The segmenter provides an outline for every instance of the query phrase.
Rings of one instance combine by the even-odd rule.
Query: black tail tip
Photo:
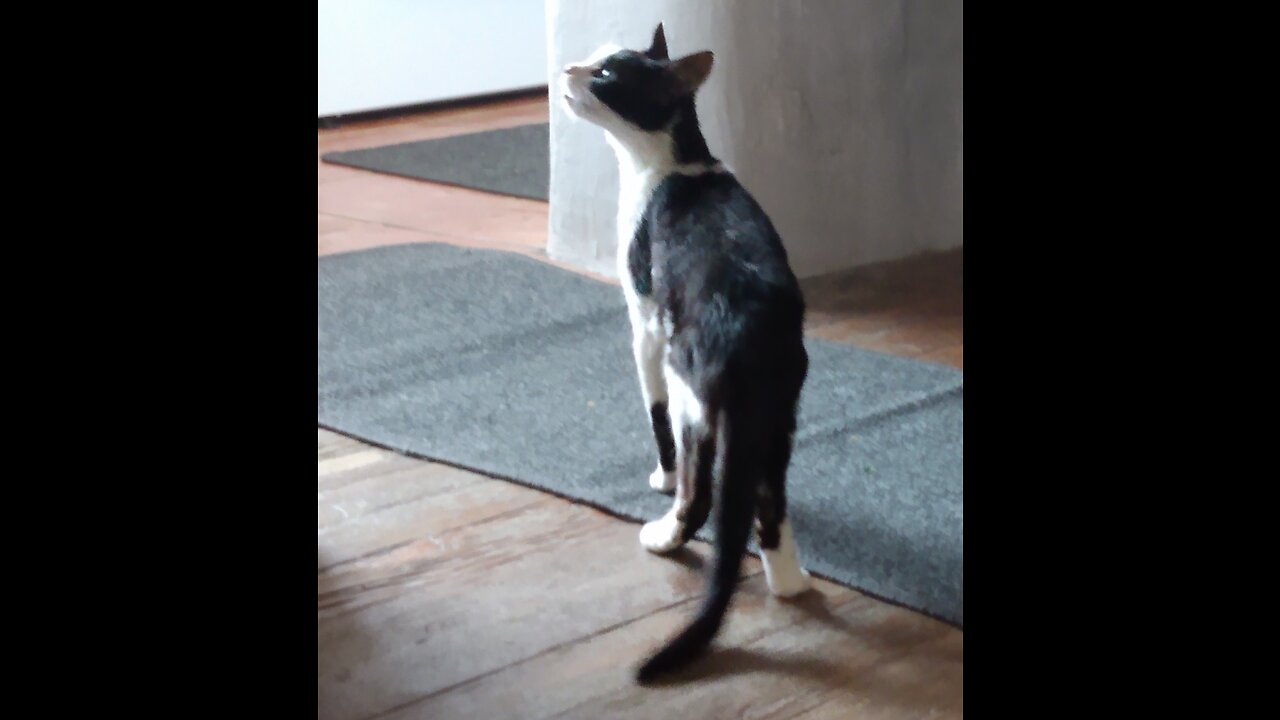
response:
[[[691,664],[702,655],[706,649],[705,644],[699,643],[691,647],[683,643],[678,643],[667,647],[655,654],[636,670],[635,676],[638,683],[644,685],[651,684],[683,669]]]
[[[671,657],[660,654],[651,658],[638,668],[635,674],[637,683],[641,685],[649,685],[670,674],[685,663],[673,662]]]
[[[670,673],[683,664],[681,654],[675,647],[667,646],[649,657],[636,671],[635,676],[639,684],[650,684],[661,677]]]
[[[652,662],[646,662],[636,671],[635,676],[637,683],[642,685],[646,685],[650,684],[662,674],[660,670],[654,668]]]
[[[680,665],[672,655],[666,647],[662,651],[658,652],[642,665],[636,669],[636,682],[645,685],[651,684],[656,680],[676,669],[675,665]]]

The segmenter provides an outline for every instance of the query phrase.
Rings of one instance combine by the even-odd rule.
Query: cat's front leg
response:
[[[649,477],[649,484],[653,489],[666,493],[672,492],[676,485],[676,447],[668,404],[667,390],[662,367],[666,341],[658,334],[649,331],[644,324],[633,319],[633,350],[641,387],[658,451],[658,465]]]
[[[666,384],[670,391],[670,412],[678,427],[677,480],[674,504],[662,518],[645,524],[640,531],[640,543],[653,553],[667,553],[684,545],[701,529],[708,517],[711,507],[712,477],[716,448],[716,431],[713,423],[715,412],[707,410],[688,385],[667,365],[666,370]]]

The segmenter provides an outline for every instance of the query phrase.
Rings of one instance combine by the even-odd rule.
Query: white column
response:
[[[801,277],[962,245],[963,5],[960,1],[883,0],[875,2],[840,0],[665,0],[640,3],[591,0],[547,0],[548,71],[553,79],[566,62],[580,59],[607,41],[642,50],[662,20],[672,57],[708,48],[716,53],[715,69],[699,96],[699,117],[712,152],[729,165],[774,219]],[[599,129],[568,117],[553,91],[551,107],[551,204],[548,252],[554,258],[613,275],[617,181],[615,160]]]

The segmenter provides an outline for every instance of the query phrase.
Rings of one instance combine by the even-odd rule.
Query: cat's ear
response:
[[[660,22],[655,31],[650,48],[646,51],[646,55],[652,59],[657,60],[668,60],[669,58],[667,46],[663,26]]]
[[[693,93],[699,88],[710,74],[714,59],[712,51],[702,51],[682,58],[673,62],[670,66],[670,70],[675,75],[679,89],[687,93]]]

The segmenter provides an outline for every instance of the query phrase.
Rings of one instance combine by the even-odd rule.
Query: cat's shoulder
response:
[[[655,189],[651,198],[651,208],[659,213],[667,211],[695,210],[699,208],[739,204],[756,206],[754,199],[729,168],[718,165],[701,172],[673,172],[662,180]]]

